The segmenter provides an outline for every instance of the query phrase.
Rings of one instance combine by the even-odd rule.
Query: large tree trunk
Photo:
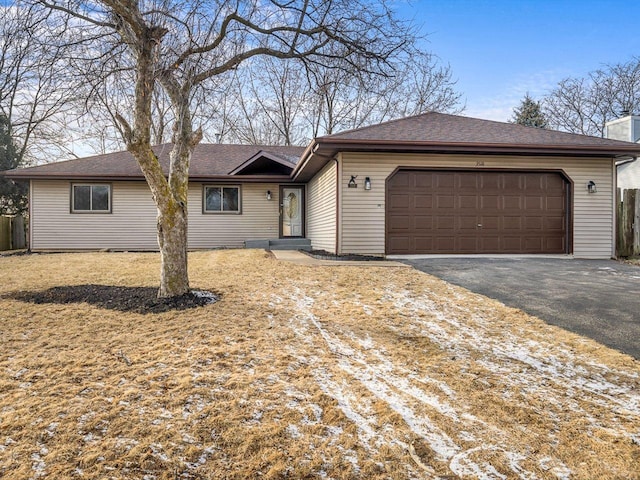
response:
[[[181,205],[177,202],[171,202],[174,206],[171,211],[162,213],[159,209],[157,221],[158,241],[161,257],[161,276],[158,297],[170,297],[182,295],[189,292],[187,249],[188,218],[186,205]]]

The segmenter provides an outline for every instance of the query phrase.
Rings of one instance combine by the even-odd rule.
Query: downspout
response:
[[[618,227],[618,199],[617,176],[617,170],[618,164],[616,161],[615,156],[612,160],[612,168],[613,172],[612,179],[612,189],[613,193],[612,198],[613,219],[612,246],[611,258],[616,259],[617,257]],[[626,163],[625,161],[620,163]]]
[[[33,220],[32,208],[33,204],[33,180],[29,179],[28,207],[28,213],[29,217],[27,226],[28,230],[28,240],[27,251],[30,252],[32,251],[33,239],[33,228],[32,224]]]
[[[335,247],[335,251],[336,255],[340,254],[339,248],[340,244],[341,232],[340,213],[341,197],[341,165],[337,157],[332,158],[336,163],[336,230]]]

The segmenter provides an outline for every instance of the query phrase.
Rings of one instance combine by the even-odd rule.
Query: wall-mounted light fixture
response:
[[[364,189],[367,190],[371,190],[371,182],[370,177],[365,177],[364,185]]]
[[[357,178],[357,175],[352,175],[348,183],[348,188],[357,188],[357,184],[355,179]]]
[[[267,190],[266,195],[266,199],[270,201],[271,199],[272,201],[272,194],[270,190]]]
[[[597,188],[595,182],[592,180],[590,180],[587,184],[587,189],[588,193],[592,194],[597,192]]]

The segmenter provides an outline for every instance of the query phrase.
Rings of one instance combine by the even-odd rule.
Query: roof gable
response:
[[[290,175],[295,165],[295,161],[291,161],[281,156],[261,150],[242,164],[229,172],[229,175]]]

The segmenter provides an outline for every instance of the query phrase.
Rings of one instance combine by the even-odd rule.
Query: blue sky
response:
[[[427,36],[425,48],[439,56],[442,61],[451,65],[454,77],[458,79],[457,88],[467,100],[464,115],[506,122],[527,91],[536,99],[550,90],[563,78],[582,76],[607,64],[626,62],[636,56],[640,57],[640,35],[636,27],[640,17],[640,0],[492,0],[410,0],[399,7],[399,14],[413,19]]]

